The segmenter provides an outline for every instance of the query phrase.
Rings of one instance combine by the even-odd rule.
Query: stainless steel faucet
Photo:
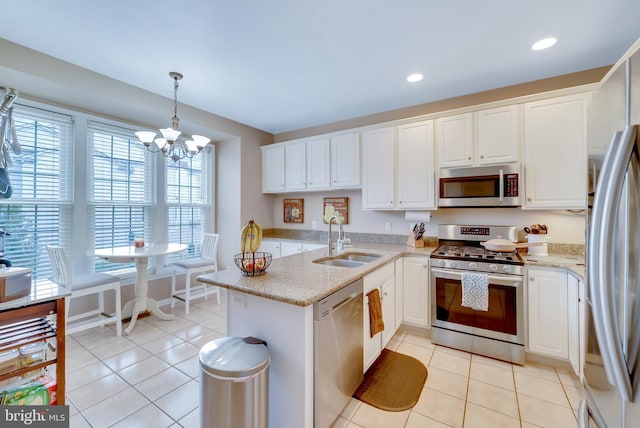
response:
[[[332,223],[334,219],[336,220],[339,226],[339,229],[338,240],[342,240],[343,238],[343,228],[340,215],[334,214],[329,218],[328,223],[329,227],[328,236],[328,255],[332,257]]]

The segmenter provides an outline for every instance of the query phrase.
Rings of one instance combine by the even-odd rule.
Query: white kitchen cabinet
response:
[[[568,303],[568,288],[567,273],[555,270],[531,269],[527,269],[528,310],[528,351],[534,353],[565,360],[569,359],[569,326]]]
[[[346,134],[331,136],[331,187],[336,189],[343,188],[356,188],[361,187],[360,166],[360,135],[358,131]]]
[[[449,167],[470,166],[473,164],[473,113],[465,113],[436,119],[436,137],[438,144],[439,167],[443,168]]]
[[[387,263],[387,264],[372,272],[364,276],[363,293],[363,343],[364,347],[363,352],[363,370],[366,371],[380,354],[384,347],[395,333],[398,327],[395,323],[395,263]],[[383,331],[378,333],[371,337],[370,321],[369,314],[369,302],[367,294],[377,288],[380,294],[382,314],[385,327]]]
[[[430,326],[429,298],[430,294],[429,287],[429,258],[425,257],[403,257],[403,286],[402,290],[403,300],[403,322],[410,325],[429,328]]]
[[[394,209],[395,203],[395,127],[386,127],[367,131],[362,133],[362,156],[363,176],[362,185],[363,209]]]
[[[435,158],[434,125],[432,119],[398,126],[397,133],[397,140],[396,189],[396,207],[400,209],[434,209],[436,205],[435,194]]]
[[[259,248],[258,251],[263,252],[271,253],[273,259],[281,257],[281,240],[263,239]]]
[[[306,155],[307,145],[305,141],[297,141],[295,142],[290,142],[285,144],[285,186],[287,191],[303,190],[307,190],[307,184]]]
[[[433,121],[429,120],[397,126],[375,129],[363,132],[362,137],[363,174],[363,209],[397,210],[418,209],[435,209],[434,136]]]
[[[306,143],[306,186],[307,190],[320,190],[331,188],[330,166],[330,139],[326,137],[310,139]]]
[[[483,110],[476,112],[476,147],[475,162],[479,165],[495,164],[517,162],[520,160],[520,151],[523,138],[522,105],[509,105]]]
[[[395,309],[395,322],[396,328],[399,328],[403,322],[403,277],[404,279],[403,270],[403,258],[398,258],[395,262],[395,283],[396,287],[395,294],[395,300],[396,304]]]
[[[586,111],[589,95],[579,94],[528,103],[524,104],[524,153],[525,175],[525,201],[524,208],[533,209],[585,209],[587,167],[586,150]]]
[[[263,193],[275,193],[285,191],[285,149],[284,145],[277,144],[279,145],[269,145],[261,147],[262,153],[262,189]]]
[[[302,253],[302,242],[296,241],[282,240],[280,246],[280,256],[283,257],[295,254]]]

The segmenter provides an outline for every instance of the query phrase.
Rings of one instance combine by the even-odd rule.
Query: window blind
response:
[[[153,199],[152,159],[149,153],[134,135],[132,130],[90,121],[87,128],[88,184],[88,197],[91,222],[90,235],[93,239],[93,247],[97,249],[118,246],[132,245],[135,236],[148,236],[150,227],[149,220],[151,216],[149,212]],[[95,260],[95,271],[102,271],[114,269],[113,263],[102,260]],[[118,266],[119,268],[134,267],[132,263]]]

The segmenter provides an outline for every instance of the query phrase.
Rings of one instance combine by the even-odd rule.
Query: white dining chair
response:
[[[172,287],[171,292],[172,296],[171,307],[173,308],[175,304],[175,300],[179,300],[185,302],[185,314],[189,315],[189,305],[191,300],[204,296],[205,298],[210,294],[215,293],[218,305],[220,302],[220,292],[219,287],[201,284],[191,288],[191,275],[217,271],[217,258],[219,235],[210,233],[204,233],[201,244],[201,252],[200,257],[180,260],[172,263]],[[182,271],[186,274],[185,284],[185,288],[180,290],[176,290],[176,276],[178,271]]]
[[[73,276],[64,250],[58,246],[47,245],[47,251],[50,258],[52,269],[52,281],[65,288],[72,294],[66,297],[65,318],[66,334],[71,334],[94,327],[107,325],[115,322],[117,336],[122,336],[122,324],[120,278],[104,273],[95,273],[77,276]],[[69,316],[69,310],[73,299],[94,294],[98,294],[98,308],[92,309]],[[112,289],[115,294],[115,316],[105,313],[104,304],[104,293]]]

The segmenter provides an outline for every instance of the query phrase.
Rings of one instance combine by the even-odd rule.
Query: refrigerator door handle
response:
[[[617,213],[624,183],[625,172],[635,145],[636,133],[636,126],[627,126],[622,132],[618,132],[614,135],[610,151],[604,161],[594,201],[589,243],[591,250],[588,263],[588,280],[593,300],[593,317],[602,356],[608,377],[625,401],[632,401],[632,389],[630,376],[627,366],[617,316],[616,306],[614,260],[615,255],[614,246],[611,238],[614,234]]]
[[[588,406],[587,401],[584,399],[580,401],[577,413],[578,428],[589,428],[589,417]]]

